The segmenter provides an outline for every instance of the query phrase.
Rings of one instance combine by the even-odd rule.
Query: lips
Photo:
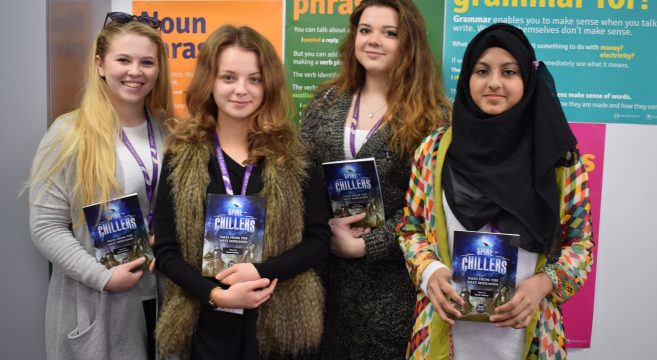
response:
[[[145,84],[141,82],[127,81],[123,81],[122,84],[127,87],[132,88],[138,88],[144,85]]]
[[[231,103],[235,105],[235,106],[239,108],[247,106],[249,103],[250,105],[250,101],[240,101],[230,100]]]
[[[364,51],[367,56],[372,58],[381,57],[379,56],[384,56],[385,54],[380,52],[370,51]]]
[[[486,94],[485,93],[484,98],[491,100],[497,100],[502,99],[506,96],[504,96],[500,94]]]

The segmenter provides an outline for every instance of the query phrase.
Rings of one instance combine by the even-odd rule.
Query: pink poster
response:
[[[590,348],[593,314],[596,276],[598,235],[601,203],[601,196],[603,173],[605,137],[605,124],[577,123],[571,123],[571,128],[578,140],[580,153],[585,166],[589,174],[589,183],[591,207],[593,222],[593,238],[596,244],[593,250],[594,263],[588,279],[583,288],[561,307],[564,314],[564,324],[567,340],[567,347],[572,348]]]

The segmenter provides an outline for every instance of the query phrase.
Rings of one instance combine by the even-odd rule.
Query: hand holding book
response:
[[[226,285],[233,285],[237,283],[262,279],[258,271],[252,263],[238,263],[218,273],[215,277],[217,280]]]
[[[444,267],[433,272],[429,279],[427,287],[427,294],[434,308],[438,313],[441,319],[451,325],[455,324],[453,318],[461,318],[461,313],[454,305],[454,303],[461,305],[465,303],[464,299],[460,297],[451,284],[451,269]]]
[[[365,245],[364,240],[359,236],[370,231],[370,228],[353,228],[352,224],[362,221],[366,217],[366,213],[360,213],[360,214],[344,217],[330,218],[329,223],[332,233],[330,247],[331,245],[331,252],[336,255],[345,258],[359,258],[365,256]]]
[[[242,282],[232,285],[228,289],[220,291],[215,291],[211,293],[213,303],[221,307],[238,309],[245,308],[249,309],[256,308],[269,299],[277,284],[278,279],[271,280],[264,278],[258,280]]]
[[[527,327],[542,300],[553,290],[553,285],[549,277],[543,273],[539,273],[520,283],[516,288],[514,296],[507,303],[495,308],[495,314],[490,316],[490,322],[497,323],[496,327],[511,327],[518,329]]]
[[[143,256],[137,259],[124,264],[117,265],[111,269],[112,275],[109,281],[104,285],[104,290],[108,291],[117,292],[127,291],[134,287],[143,275],[143,270],[140,269],[146,260]]]

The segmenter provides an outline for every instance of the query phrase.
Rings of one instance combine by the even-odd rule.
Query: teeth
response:
[[[131,88],[136,88],[141,86],[143,84],[136,82],[123,82],[124,85]]]

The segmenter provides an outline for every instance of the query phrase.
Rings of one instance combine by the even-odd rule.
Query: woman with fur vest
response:
[[[190,115],[189,120],[172,123],[155,217],[157,267],[170,281],[156,333],[160,354],[166,358],[177,356],[186,359],[231,359],[292,358],[313,352],[320,344],[323,326],[324,293],[318,277],[311,268],[323,262],[329,251],[328,208],[320,178],[307,167],[291,116],[289,96],[286,89],[282,65],[272,45],[252,28],[226,25],[211,34],[199,56],[196,71],[187,92],[186,102]],[[246,195],[265,199],[263,261],[259,263],[238,263],[208,277],[201,273],[204,256],[204,240],[208,194],[226,194],[236,201]]]

